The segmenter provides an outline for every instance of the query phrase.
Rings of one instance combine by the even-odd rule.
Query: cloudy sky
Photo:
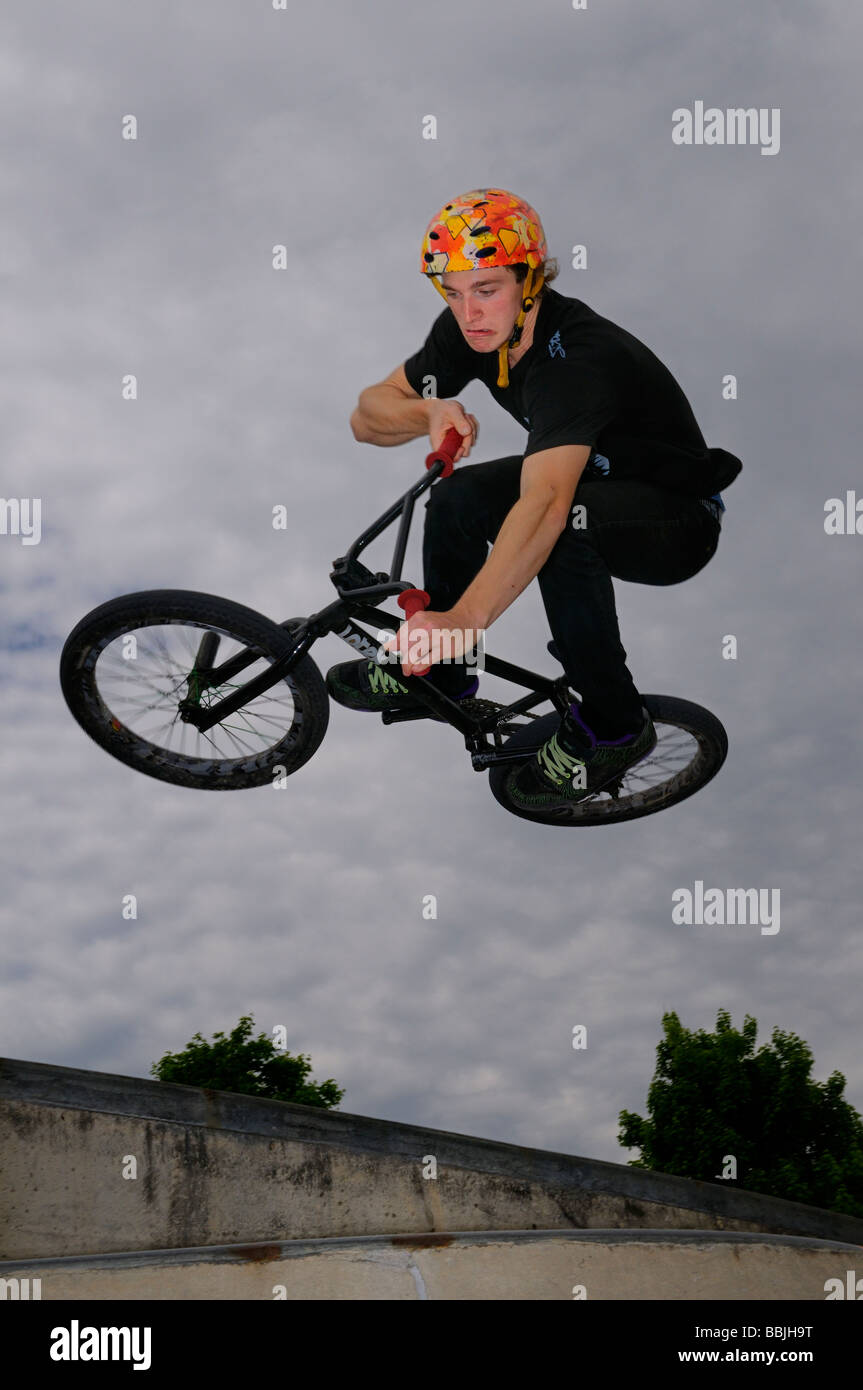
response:
[[[825,534],[824,502],[862,485],[859,442],[859,69],[863,16],[843,1],[592,0],[579,12],[566,0],[440,0],[431,8],[383,0],[272,7],[271,0],[15,1],[3,15],[2,496],[42,499],[41,543],[2,534],[3,871],[0,1054],[146,1077],[155,1058],[251,1013],[346,1089],[343,1110],[622,1162],[617,1112],[643,1108],[666,1009],[690,1026],[712,1028],[719,1008],[758,1018],[760,1042],[778,1025],[810,1042],[818,1079],[842,1070],[850,1102],[863,1110],[860,1043],[860,600],[863,536]],[[422,471],[424,441],[386,451],[354,442],[347,423],[358,393],[418,348],[442,303],[418,272],[419,241],[429,217],[453,194],[500,183],[537,207],[562,270],[556,286],[641,337],[680,379],[708,440],[743,457],[715,560],[682,587],[616,586],[622,635],[639,688],[684,696],[714,709],[729,731],[730,757],[716,781],[680,807],[626,826],[549,830],[506,814],[448,727],[394,726],[334,706],[325,744],[287,788],[210,795],[166,786],[112,761],[71,720],[56,678],[60,649],[73,624],[104,599],[152,586],[225,594],[278,620],[328,603],[330,561]],[[701,879],[707,887],[779,890],[782,928],[682,926],[672,922],[672,893]],[[781,147],[675,145],[671,113],[695,105],[781,110]],[[554,674],[535,582],[489,633],[489,650]],[[518,451],[526,436],[476,382],[461,397],[481,423],[477,461]],[[322,671],[351,652],[332,636],[312,652]],[[405,574],[419,583],[420,509]],[[289,270],[272,270],[274,244],[289,246]],[[120,398],[124,374],[138,376],[139,400]],[[588,247],[588,269],[571,268],[571,247]],[[287,530],[272,530],[272,507],[288,506]],[[138,896],[137,921],[120,914],[127,893]],[[572,1050],[574,1025],[587,1026],[588,1048]],[[724,375],[738,378],[738,399],[722,399]],[[737,636],[738,660],[722,659],[725,635]],[[437,920],[422,918],[426,894],[437,895]],[[128,114],[138,121],[137,141],[120,138]],[[425,116],[436,116],[437,139],[423,139]]]

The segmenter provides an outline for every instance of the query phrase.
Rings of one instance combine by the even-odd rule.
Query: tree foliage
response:
[[[277,1049],[273,1040],[262,1032],[257,1038],[252,1038],[253,1020],[252,1016],[243,1016],[230,1035],[215,1031],[212,1044],[196,1033],[183,1051],[175,1054],[167,1052],[151,1068],[151,1074],[161,1081],[267,1098],[323,1108],[337,1107],[345,1093],[331,1078],[318,1084],[307,1080],[311,1069],[311,1058],[301,1054],[295,1056]]]
[[[736,1186],[863,1217],[863,1120],[843,1096],[845,1077],[836,1071],[822,1084],[810,1077],[814,1058],[807,1044],[795,1034],[774,1028],[771,1041],[755,1051],[757,1022],[747,1014],[741,1032],[733,1028],[729,1012],[719,1010],[715,1033],[685,1029],[674,1011],[663,1015],[664,1039],[658,1044],[656,1069],[647,1096],[648,1119],[626,1110],[620,1112],[619,1144],[642,1151],[629,1165],[711,1182],[721,1176],[725,1156],[733,1155],[737,1165]]]

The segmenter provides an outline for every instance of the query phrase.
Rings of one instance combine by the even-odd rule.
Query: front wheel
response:
[[[695,793],[714,777],[726,759],[728,744],[724,727],[710,711],[692,702],[664,695],[642,695],[642,701],[656,726],[657,742],[649,755],[625,771],[614,785],[599,789],[583,799],[552,811],[526,811],[512,803],[506,793],[506,782],[514,764],[495,764],[490,770],[490,788],[497,801],[513,814],[536,822],[574,827],[604,825],[642,817],[670,807]],[[561,716],[552,713],[527,724],[504,743],[503,750],[514,752],[540,746],[557,731]]]
[[[61,687],[70,711],[86,733],[108,753],[140,772],[166,782],[206,790],[244,789],[264,785],[298,770],[317,750],[327,730],[330,700],[320,670],[309,656],[302,657],[280,680],[208,730],[200,731],[188,719],[189,711],[204,710],[260,674],[290,650],[290,623],[282,627],[247,607],[213,595],[181,590],[152,590],[118,597],[95,609],[80,621],[64,643],[60,666]],[[218,672],[234,659],[242,663],[241,673],[232,679],[218,680]]]

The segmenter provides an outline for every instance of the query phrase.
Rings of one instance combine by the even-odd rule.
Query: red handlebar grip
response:
[[[397,603],[403,610],[407,619],[417,612],[429,606],[431,596],[425,591],[413,588],[402,591],[397,597]],[[431,670],[430,666],[421,669],[417,668],[414,674],[419,675],[425,675]]]
[[[440,477],[447,477],[452,473],[454,466],[453,457],[461,445],[464,437],[455,427],[451,427],[448,431],[438,449],[430,451],[426,458],[426,469],[431,468],[439,459],[445,461],[445,465]]]
[[[430,602],[430,595],[425,591],[413,588],[404,590],[397,596],[397,603],[403,610],[408,618],[418,611],[427,608]]]

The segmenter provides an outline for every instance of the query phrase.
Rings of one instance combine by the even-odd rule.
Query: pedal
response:
[[[412,710],[406,709],[400,710],[396,709],[391,711],[383,711],[381,714],[382,722],[386,725],[392,724],[398,722],[404,722],[432,718],[438,718],[429,710]]]
[[[497,702],[472,696],[456,702],[459,708],[478,720],[486,721],[500,715],[507,708]],[[395,709],[381,712],[382,722],[386,725],[395,723],[427,719],[432,719],[438,722],[447,722],[441,716],[434,714],[431,710]],[[518,716],[514,716],[510,719],[495,719],[495,727],[498,732],[514,732],[523,726],[518,721],[523,718],[534,719],[538,717],[534,712],[523,712]]]

